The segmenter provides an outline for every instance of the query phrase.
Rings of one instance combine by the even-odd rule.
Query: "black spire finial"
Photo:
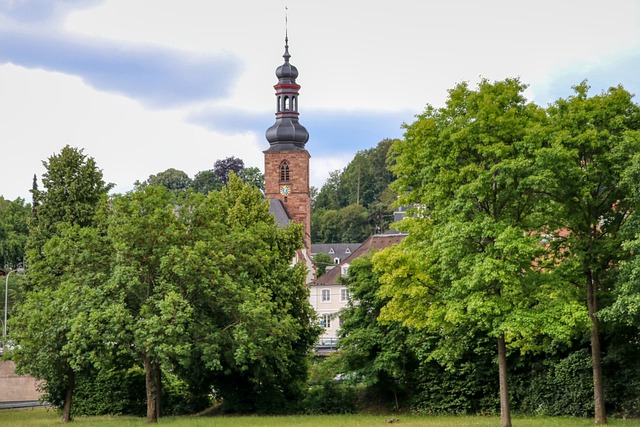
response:
[[[285,60],[285,62],[288,62],[291,55],[289,54],[288,47],[288,12],[287,14],[288,8],[289,7],[285,6],[285,11],[286,9],[285,16],[285,52],[283,56]]]

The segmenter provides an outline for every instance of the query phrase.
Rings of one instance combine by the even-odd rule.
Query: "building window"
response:
[[[321,318],[321,326],[322,326],[326,329],[330,329],[331,327],[331,314],[323,314]]]
[[[290,179],[290,174],[288,162],[285,160],[281,163],[280,168],[280,181],[284,182],[288,182]]]
[[[346,248],[345,253],[346,254],[351,254],[351,252],[350,248]]]
[[[324,302],[330,302],[331,298],[330,290],[328,289],[323,289],[321,292],[321,301]]]
[[[341,288],[340,300],[344,302],[344,301],[348,301],[349,297],[349,293],[347,288]]]
[[[334,264],[336,264],[336,265],[340,263],[340,258],[336,257],[334,259]]]
[[[335,254],[335,252],[333,248],[330,248],[329,252],[327,253],[331,254]]]

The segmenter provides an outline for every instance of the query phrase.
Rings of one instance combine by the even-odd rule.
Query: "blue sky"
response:
[[[310,131],[312,185],[321,186],[330,171],[343,168],[358,150],[374,147],[381,139],[402,137],[401,123],[411,121],[427,104],[441,106],[450,88],[460,81],[477,82],[482,76],[491,80],[518,77],[529,86],[527,97],[542,106],[571,93],[571,86],[587,78],[594,93],[618,84],[640,95],[640,3],[634,0],[576,1],[455,0],[444,2],[422,0],[370,1],[237,0],[232,2],[191,0],[0,0],[0,139],[2,143],[2,165],[0,169],[0,196],[29,198],[32,177],[43,173],[42,161],[68,144],[84,149],[104,171],[105,179],[116,184],[116,191],[128,191],[134,182],[171,167],[193,174],[212,167],[215,160],[233,155],[244,159],[247,165],[262,167],[262,151],[268,147],[263,133],[274,121],[274,70],[282,63],[285,5],[288,9],[291,62],[299,68],[301,123]]]

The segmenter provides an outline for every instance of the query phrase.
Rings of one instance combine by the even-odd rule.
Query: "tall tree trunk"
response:
[[[143,357],[145,372],[146,397],[147,401],[147,423],[157,423],[159,416],[159,377],[158,373],[160,365],[145,353],[144,352]]]
[[[498,354],[499,376],[500,401],[501,419],[501,427],[511,427],[510,407],[507,374],[506,346],[503,334],[498,339]]]
[[[156,411],[156,415],[158,419],[159,419],[161,415],[162,401],[162,384],[161,369],[159,364],[157,364],[156,367],[156,382],[157,388]]]
[[[599,285],[597,275],[591,270],[588,271],[586,287],[587,289],[587,302],[588,314],[592,324],[590,338],[592,357],[594,391],[595,425],[607,424],[603,382],[603,378],[599,332],[599,321],[597,317],[598,306],[597,293]]]
[[[73,370],[69,367],[67,374],[67,382],[65,391],[65,395],[63,408],[61,422],[68,422],[72,420],[71,414],[71,410],[72,400],[75,383],[75,374]]]

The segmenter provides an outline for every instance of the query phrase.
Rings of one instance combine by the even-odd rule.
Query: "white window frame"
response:
[[[322,326],[326,329],[331,329],[331,320],[332,314],[330,313],[326,313],[321,315],[321,322],[320,320],[321,326]]]
[[[340,301],[344,302],[349,300],[349,293],[348,288],[341,288],[340,293]]]
[[[321,292],[321,302],[326,303],[332,302],[331,301],[331,290],[329,289],[322,289]],[[326,299],[325,297],[326,294]]]

